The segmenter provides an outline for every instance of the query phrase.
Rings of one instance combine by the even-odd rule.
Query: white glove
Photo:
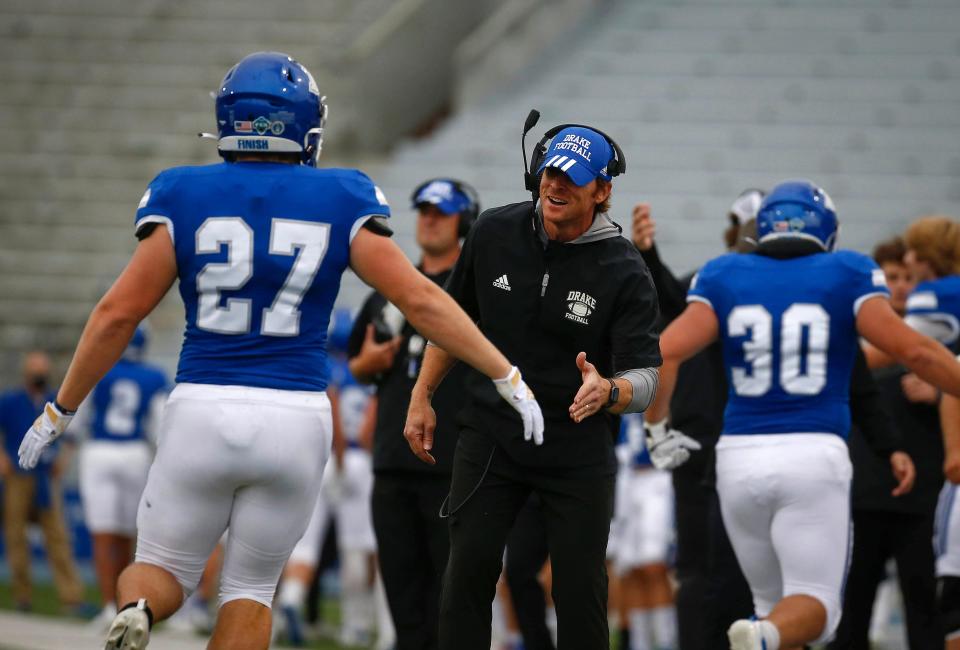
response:
[[[691,450],[701,450],[701,444],[694,439],[676,430],[667,428],[666,419],[656,423],[647,423],[646,430],[646,444],[652,462],[657,469],[673,469],[683,464],[689,459]]]
[[[49,445],[66,430],[75,415],[62,412],[54,403],[47,402],[42,413],[35,421],[29,430],[25,434],[18,451],[20,467],[27,470],[32,469],[36,466],[45,447]]]
[[[525,383],[517,367],[513,366],[506,377],[492,381],[501,397],[506,401],[520,414],[523,424],[525,441],[533,440],[536,445],[541,445],[543,441],[544,422],[542,413],[533,393]]]

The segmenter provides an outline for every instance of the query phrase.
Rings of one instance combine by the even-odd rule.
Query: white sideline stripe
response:
[[[571,159],[559,168],[561,169],[561,170],[565,172],[577,162],[575,159]]]

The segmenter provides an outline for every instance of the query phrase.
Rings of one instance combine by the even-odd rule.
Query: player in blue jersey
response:
[[[917,285],[907,298],[905,320],[908,325],[938,340],[954,352],[960,351],[960,222],[945,216],[927,216],[914,221],[903,234],[907,252],[903,260]],[[960,441],[956,419],[960,409],[956,399],[944,397],[941,409],[941,426],[944,439],[945,459],[944,471],[946,478],[938,503],[935,519],[935,542],[938,604],[948,649],[960,650],[960,499],[956,499],[957,485],[960,480]],[[867,355],[874,366],[887,365],[892,361],[874,349],[867,348]],[[905,390],[930,389],[910,374],[903,379]],[[936,400],[935,392],[930,398]]]
[[[526,438],[542,441],[542,417],[539,406],[518,372],[441,289],[417,272],[388,234],[389,207],[382,193],[364,173],[348,169],[316,169],[326,109],[311,73],[285,54],[257,53],[244,58],[225,75],[215,99],[220,164],[166,169],[151,182],[136,213],[136,233],[140,241],[128,266],[92,312],[59,392],[26,434],[18,452],[22,467],[33,467],[45,446],[65,431],[78,405],[120,357],[139,322],[150,313],[177,279],[187,322],[175,386],[166,405],[158,450],[139,506],[136,562],[124,571],[118,585],[119,612],[108,634],[107,648],[140,649],[147,645],[151,622],[169,617],[196,586],[207,559],[224,530],[229,528],[222,569],[220,610],[209,648],[257,649],[269,646],[271,601],[285,561],[307,526],[331,443],[325,344],[330,314],[343,272],[348,266],[405,313],[418,330],[495,381],[498,393],[522,416]]]
[[[142,362],[147,339],[145,327],[137,328],[123,356],[96,386],[77,415],[87,436],[81,447],[79,462],[80,485],[85,521],[92,537],[94,566],[104,607],[97,620],[106,628],[117,614],[116,585],[119,575],[133,557],[137,510],[153,454],[152,446],[167,390],[167,378],[161,369]]]
[[[907,298],[905,320],[909,326],[939,341],[954,351],[960,351],[960,270],[960,222],[945,216],[927,216],[914,221],[903,234],[907,251],[904,257],[904,262],[911,277],[916,284]],[[893,364],[896,360],[867,345],[865,351],[870,367],[880,367]]]
[[[850,530],[849,491],[852,469],[844,441],[850,426],[848,392],[858,335],[951,394],[960,394],[960,366],[942,345],[906,326],[890,306],[882,271],[866,256],[849,251],[834,251],[838,223],[832,202],[821,189],[803,180],[780,183],[762,202],[757,220],[759,245],[755,254],[725,255],[706,264],[690,287],[687,310],[667,328],[660,341],[665,363],[661,371],[661,389],[647,416],[652,425],[651,455],[678,465],[689,455],[684,435],[663,428],[678,364],[719,337],[730,387],[723,432],[717,448],[717,484],[723,519],[740,565],[752,589],[758,621],[737,620],[727,632],[734,650],[777,650],[829,639],[838,625]]]
[[[347,344],[354,321],[347,310],[337,310],[334,314],[328,341],[330,384],[328,389],[334,420],[333,454],[325,470],[322,488],[306,531],[293,550],[283,574],[283,581],[277,598],[278,612],[287,640],[294,645],[304,645],[304,625],[301,614],[312,582],[329,521],[335,519],[340,570],[340,600],[341,624],[339,638],[343,645],[368,645],[374,611],[374,574],[376,545],[371,512],[373,480],[371,449],[376,406],[372,402],[372,388],[357,382],[348,369]],[[392,647],[394,643],[389,612],[377,610],[378,647]]]
[[[644,443],[643,415],[638,412],[622,415],[617,447],[618,469],[614,512],[608,554],[619,580],[619,595],[621,602],[622,625],[629,630],[629,643],[620,646],[628,650],[659,648],[674,648],[677,644],[677,622],[667,563],[670,548],[674,538],[673,489],[670,472],[654,467]]]

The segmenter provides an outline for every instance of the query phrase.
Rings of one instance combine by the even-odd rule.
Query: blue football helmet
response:
[[[144,357],[149,336],[145,323],[141,323],[136,329],[122,356],[130,361],[142,361]]]
[[[218,149],[222,157],[229,152],[268,152],[301,153],[303,163],[314,167],[320,153],[327,109],[313,76],[305,67],[286,54],[275,52],[257,52],[247,56],[227,72],[216,95],[215,108],[218,130]]]
[[[838,232],[838,221],[834,205],[830,197],[819,187],[808,181],[799,180],[780,183],[764,198],[757,214],[757,232],[759,244],[779,240],[789,239],[809,241],[816,244],[825,251],[832,251],[835,245]]]

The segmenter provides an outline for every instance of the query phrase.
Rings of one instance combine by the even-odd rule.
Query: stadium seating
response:
[[[835,199],[842,222],[841,245],[866,251],[876,240],[899,231],[912,217],[932,212],[960,215],[960,110],[960,5],[940,0],[765,1],[761,0],[653,0],[612,2],[573,38],[564,39],[543,60],[529,64],[528,84],[514,84],[481,102],[466,106],[435,137],[403,147],[378,179],[389,197],[400,196],[424,176],[442,171],[476,183],[485,206],[524,199],[519,152],[520,131],[528,110],[536,106],[544,114],[527,147],[549,126],[565,121],[593,123],[615,137],[628,155],[628,174],[614,183],[614,217],[625,226],[634,201],[651,201],[666,258],[676,270],[689,270],[722,250],[720,235],[727,206],[742,188],[768,186],[787,177],[806,177],[823,185]]]
[[[690,270],[720,251],[724,212],[738,191],[799,175],[820,183],[834,196],[842,222],[841,245],[863,250],[903,227],[912,217],[931,212],[960,215],[960,4],[946,0],[610,0],[596,3],[590,18],[539,56],[515,61],[524,83],[513,81],[459,107],[451,119],[427,138],[398,143],[383,166],[371,170],[393,204],[399,243],[413,255],[413,222],[407,201],[410,189],[429,175],[450,174],[475,184],[485,206],[523,200],[519,135],[529,108],[538,107],[544,115],[528,140],[528,148],[548,126],[565,121],[593,123],[615,137],[627,153],[629,172],[615,183],[613,217],[626,226],[633,202],[651,201],[666,259],[678,271]],[[310,65],[333,97],[339,90],[337,58],[390,3],[386,0],[280,0],[267,4],[251,0],[125,1],[8,0],[0,10],[0,86],[0,116],[6,126],[0,149],[0,358],[12,370],[18,350],[39,343],[62,353],[72,346],[93,301],[123,264],[134,244],[130,231],[133,210],[147,180],[165,166],[214,160],[212,145],[189,135],[213,127],[209,90],[227,66],[252,49],[289,49]],[[157,347],[170,360],[177,353],[181,311],[174,298],[156,315]],[[341,303],[355,307],[366,291],[356,279],[345,278]],[[350,120],[350,107],[334,103],[333,120]],[[336,148],[329,147],[323,160],[336,164]]]

